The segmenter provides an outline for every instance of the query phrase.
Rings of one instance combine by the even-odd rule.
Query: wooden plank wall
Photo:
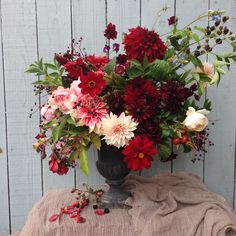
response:
[[[39,156],[35,154],[31,147],[34,141],[34,137],[38,130],[39,114],[34,104],[37,100],[37,105],[43,104],[46,98],[42,97],[38,100],[34,97],[31,82],[35,79],[23,72],[28,64],[40,57],[51,61],[54,52],[64,51],[72,38],[79,39],[82,35],[87,53],[101,53],[104,45],[103,32],[106,23],[112,22],[116,24],[118,31],[122,32],[133,26],[140,25],[152,28],[159,10],[165,5],[171,5],[170,9],[159,19],[154,27],[161,34],[168,32],[167,18],[171,15],[177,14],[181,25],[209,9],[223,8],[233,17],[231,21],[231,27],[235,32],[236,22],[234,15],[236,8],[236,0],[218,0],[78,0],[0,0],[0,132],[0,235],[4,236],[20,228],[24,224],[27,214],[33,205],[49,188],[80,186],[84,181],[92,185],[100,184],[104,181],[97,173],[95,168],[96,152],[93,148],[89,152],[89,162],[91,169],[91,175],[87,178],[77,169],[66,176],[60,177],[54,175],[49,172],[47,162],[41,163]],[[233,208],[235,200],[235,138],[236,126],[235,121],[236,115],[235,102],[236,78],[235,80],[236,65],[234,65],[229,74],[225,77],[218,89],[210,89],[207,94],[213,101],[214,109],[210,117],[216,125],[211,128],[211,138],[216,146],[210,148],[208,152],[202,160],[194,164],[190,161],[190,156],[186,155],[170,163],[161,163],[156,160],[151,171],[142,173],[143,175],[158,174],[165,172],[188,171],[199,175],[211,190],[223,195]],[[31,107],[36,111],[32,119],[28,118]],[[121,35],[118,35],[118,42],[121,42]],[[203,25],[208,24],[204,20]]]

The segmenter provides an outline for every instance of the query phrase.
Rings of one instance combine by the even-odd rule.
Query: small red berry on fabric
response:
[[[97,209],[96,211],[95,209],[95,214],[100,215],[100,216],[105,214],[104,210],[102,209]]]

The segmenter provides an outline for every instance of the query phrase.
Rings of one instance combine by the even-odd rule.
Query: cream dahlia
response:
[[[133,120],[132,116],[126,116],[124,112],[123,112],[118,116],[112,113],[108,116],[102,119],[101,134],[104,135],[104,139],[108,145],[113,145],[117,147],[118,148],[125,146],[134,135],[133,131],[136,130],[138,123]]]

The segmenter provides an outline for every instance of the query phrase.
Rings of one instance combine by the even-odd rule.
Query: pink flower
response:
[[[70,89],[71,93],[75,95],[79,98],[82,96],[81,90],[78,85],[81,83],[80,79],[73,81],[70,86]]]
[[[53,108],[47,105],[46,105],[42,107],[40,112],[41,118],[43,123],[45,124],[49,122],[55,118],[56,116],[56,109]]]
[[[107,111],[105,107],[106,105],[100,97],[92,97],[89,95],[85,95],[82,100],[80,106],[79,106],[74,110],[73,117],[77,120],[78,124],[82,126],[85,125],[89,127],[89,132],[99,132],[101,125],[101,119],[107,115]]]
[[[75,94],[71,93],[70,89],[68,88],[58,87],[52,94],[49,98],[49,104],[52,108],[56,109],[60,109],[63,113],[69,113],[77,103],[79,99]]]

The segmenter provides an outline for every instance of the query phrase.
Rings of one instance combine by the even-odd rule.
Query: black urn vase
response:
[[[110,186],[109,190],[102,195],[101,199],[101,203],[110,207],[117,207],[122,206],[124,202],[130,195],[131,194],[127,192],[122,188],[122,184],[124,181],[124,177],[126,177],[130,172],[130,171],[127,167],[126,163],[123,160],[124,157],[122,153],[122,150],[117,148],[114,146],[108,145],[103,141],[100,149],[98,152],[98,159],[96,163],[97,168],[99,173],[106,179],[106,183]]]

